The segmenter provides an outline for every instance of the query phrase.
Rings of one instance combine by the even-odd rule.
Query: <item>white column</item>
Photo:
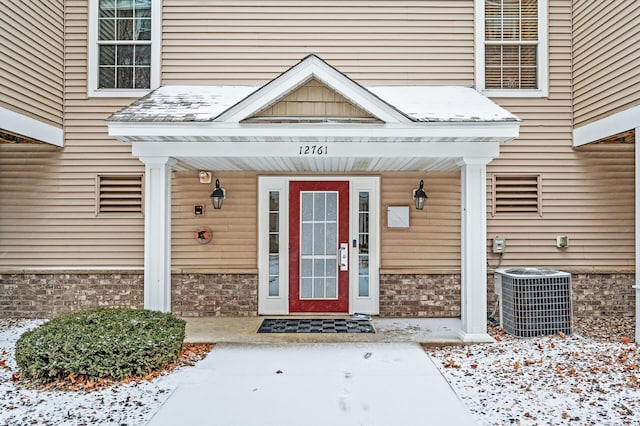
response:
[[[487,277],[486,254],[486,165],[492,159],[488,158],[464,158],[459,163],[461,168],[461,312],[462,328],[460,332],[461,339],[466,342],[485,342],[494,340],[487,334]]]
[[[145,206],[144,253],[144,308],[164,312],[170,312],[171,306],[171,166],[176,163],[174,159],[167,157],[139,157],[145,165]]]
[[[640,150],[637,143],[640,142],[640,137],[637,136],[640,134],[640,127],[636,127],[635,136],[635,142],[636,160],[635,164],[636,184],[636,276],[634,288],[636,289],[636,342],[640,341],[640,276],[638,271],[640,271],[640,177],[638,165],[640,165]]]

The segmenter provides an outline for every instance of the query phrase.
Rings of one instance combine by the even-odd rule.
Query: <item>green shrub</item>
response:
[[[122,309],[103,309],[77,313],[56,318],[22,335],[16,343],[15,357],[22,378],[40,383],[44,383],[75,376],[81,376],[89,380],[105,379],[118,381],[128,377],[143,375],[164,368],[167,364],[177,360],[181,349],[185,331],[185,322],[171,314],[144,310]]]

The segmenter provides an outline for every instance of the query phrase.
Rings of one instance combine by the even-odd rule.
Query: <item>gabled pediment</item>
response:
[[[263,86],[217,117],[216,121],[229,122],[278,122],[282,123],[334,121],[342,122],[390,123],[411,122],[408,117],[315,55],[310,55],[267,84]]]
[[[320,122],[347,123],[382,123],[382,121],[352,102],[336,91],[317,79],[312,77],[300,86],[276,101],[273,105],[269,105],[243,121],[247,123],[316,123]]]

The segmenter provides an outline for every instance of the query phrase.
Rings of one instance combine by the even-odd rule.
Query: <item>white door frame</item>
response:
[[[259,176],[258,181],[258,270],[259,277],[258,296],[258,314],[264,315],[289,314],[288,241],[289,187],[289,181],[349,181],[349,240],[350,244],[349,261],[349,313],[361,312],[375,315],[379,314],[380,212],[380,178],[376,176]],[[369,293],[365,296],[359,296],[358,257],[358,247],[353,248],[352,240],[359,241],[358,237],[359,193],[369,192]],[[279,247],[278,269],[279,282],[277,294],[269,296],[269,197],[270,191],[279,193],[278,235]]]

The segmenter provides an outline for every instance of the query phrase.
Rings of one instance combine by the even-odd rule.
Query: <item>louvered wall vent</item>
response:
[[[542,214],[541,203],[541,175],[493,175],[493,214]]]
[[[142,213],[143,209],[142,195],[143,193],[143,175],[138,174],[134,175],[99,175],[97,181],[97,213]]]

